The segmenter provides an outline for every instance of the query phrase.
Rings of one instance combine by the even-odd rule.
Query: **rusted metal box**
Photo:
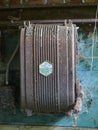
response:
[[[74,105],[75,101],[75,80],[76,78],[75,73],[76,75],[75,68],[75,57],[76,35],[76,26],[72,24],[61,25],[53,24],[33,24],[29,27],[23,28],[21,29],[20,44],[20,53],[21,61],[20,59],[21,67],[21,108],[24,109],[29,109],[33,111],[34,112],[43,112],[47,113],[52,112],[64,112]]]

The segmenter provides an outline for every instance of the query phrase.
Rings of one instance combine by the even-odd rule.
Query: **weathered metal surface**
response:
[[[40,19],[44,20],[53,19],[51,20],[56,19],[75,19],[79,18],[77,19],[88,18],[93,18],[95,17],[96,5],[92,5],[86,6],[88,5],[82,6],[78,6],[79,5],[75,6],[52,6],[36,7],[31,6],[29,7],[24,7],[26,6],[21,7],[17,7],[5,8],[1,8],[0,11],[0,21],[11,21],[11,22],[17,18],[17,21],[22,20],[36,20],[34,19],[40,20]],[[12,20],[8,18],[11,16],[12,18]],[[74,13],[76,15],[73,15],[73,11]]]
[[[62,26],[54,25],[50,25],[46,24],[48,25],[32,25],[30,29],[29,26],[26,31],[26,39],[23,46],[25,47],[24,56],[23,53],[23,49],[21,45],[21,49],[20,47],[21,59],[22,59],[26,59],[24,61],[22,60],[21,63],[21,68],[23,64],[23,66],[25,66],[24,74],[21,78],[22,80],[25,75],[25,79],[20,81],[23,82],[22,88],[24,87],[23,85],[25,85],[25,90],[26,90],[25,94],[26,98],[24,97],[26,99],[25,104],[26,102],[26,108],[39,112],[66,112],[64,111],[68,109],[68,107],[74,105],[75,101],[75,56],[74,43],[75,45],[74,38],[74,27],[71,23],[71,25]],[[40,65],[46,62],[52,64],[53,68],[52,73],[46,77],[41,74],[40,75],[39,66]],[[24,95],[24,89],[23,92],[21,90],[21,96]],[[22,44],[23,44],[23,39],[21,43]],[[68,27],[71,26],[71,28]],[[23,74],[23,72],[20,73]],[[22,53],[21,51],[22,48]],[[25,82],[26,84],[23,83]]]
[[[21,96],[21,102],[20,100],[21,104],[21,107],[24,108],[25,108],[25,99],[26,101],[25,94],[25,79],[24,74],[25,76],[25,72],[24,59],[25,61],[24,56],[24,48],[25,50],[24,45],[24,41],[25,33],[25,29],[24,27],[21,31],[20,38],[21,39],[20,44],[21,51],[20,54],[20,62],[21,66],[20,67],[21,73],[20,74],[21,80],[20,85],[21,83],[21,88],[20,92]]]
[[[31,109],[34,107],[34,94],[33,96],[34,92],[34,88],[33,85],[34,87],[33,76],[34,71],[33,68],[33,58],[32,54],[33,50],[32,39],[32,28],[29,29],[28,27],[26,30],[26,34],[24,39],[25,39],[24,45],[25,49],[25,53],[24,51],[25,55],[24,53],[25,57],[24,56],[25,62],[24,64],[25,68],[25,74],[24,72],[25,80],[25,84],[26,98],[26,108]]]
[[[68,71],[69,79],[68,77],[69,82],[68,86],[70,95],[69,104],[74,101],[73,100],[73,98],[72,100],[71,95],[75,98],[76,96],[74,92],[75,91],[74,88],[74,84],[76,84],[76,57],[75,59],[76,55],[76,51],[77,37],[77,29],[75,25],[73,27],[71,23],[69,23],[69,26],[73,29],[70,30],[69,28],[69,32],[67,33],[69,33],[68,42],[68,63],[69,61],[68,67]]]

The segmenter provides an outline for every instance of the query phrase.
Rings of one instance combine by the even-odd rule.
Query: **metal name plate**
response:
[[[50,63],[46,61],[44,62],[43,63],[39,65],[39,73],[43,75],[43,76],[47,76],[53,73],[53,65]]]

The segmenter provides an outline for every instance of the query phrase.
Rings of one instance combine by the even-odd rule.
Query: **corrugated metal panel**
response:
[[[25,58],[24,59],[25,55],[25,52],[24,54],[25,47],[24,49],[24,44],[25,40],[24,42],[25,38],[24,39],[25,35],[25,28],[22,28],[21,31],[20,38],[21,36],[20,42],[21,54],[20,58],[21,64],[20,68],[21,70],[21,74],[20,72],[21,76],[20,74],[21,79],[20,84],[21,88],[20,92],[21,90],[21,107],[25,109],[25,106],[26,102],[25,104],[26,99],[25,90],[25,60],[24,62]]]
[[[53,25],[48,26],[38,25],[36,26],[34,26],[34,41],[33,46],[34,50],[33,51],[34,59],[33,63],[34,69],[34,78],[35,100],[36,111],[47,112],[51,112],[55,110],[57,110],[57,108],[56,104],[58,104],[58,99],[56,99],[57,95],[56,95],[58,90],[57,83],[57,77],[56,73],[57,69],[57,64],[55,60],[57,60],[57,46],[56,42],[57,38],[57,26]],[[46,77],[40,74],[39,73],[39,65],[45,61],[50,62],[53,66],[53,74],[50,75]]]
[[[73,105],[75,102],[75,49],[74,45],[75,43],[74,38],[74,34],[75,26],[72,25],[74,24],[64,26],[51,24],[49,25],[40,25],[36,24],[38,25],[33,25],[30,29],[29,26],[26,30],[26,37],[24,36],[25,40],[21,40],[20,52],[21,54],[21,84],[21,95],[22,103],[20,104],[26,104],[25,108],[32,109],[34,113],[35,112],[65,112],[68,108],[68,107]],[[40,65],[42,65],[43,64],[48,64],[52,66],[52,73],[46,76],[41,74],[40,71]],[[21,39],[23,39],[24,32],[22,28],[21,33]],[[24,102],[24,98],[26,99],[25,103],[22,102]],[[24,50],[22,49],[25,48]]]

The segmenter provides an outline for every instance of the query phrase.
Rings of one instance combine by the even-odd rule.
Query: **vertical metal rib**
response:
[[[32,50],[33,52],[32,47],[32,28],[27,28],[26,32],[25,45],[25,54],[26,68],[25,66],[26,70],[26,99],[27,107],[28,109],[32,109],[33,105],[34,100],[33,102],[33,95],[34,97],[33,92],[33,82],[32,81],[33,77],[32,72],[33,74],[32,66],[33,68],[32,64],[33,66],[32,55]]]
[[[70,95],[67,95],[68,93],[67,94],[68,82],[69,84],[68,79],[68,46],[67,37],[66,35],[67,31],[65,27],[63,26],[58,26],[58,44],[57,42],[58,46],[57,44],[58,50],[58,104],[59,110],[60,112],[65,111],[65,110],[68,106],[67,99],[69,98],[68,96]]]
[[[46,102],[45,104],[45,99],[44,92],[45,94],[45,89],[44,84],[45,86],[44,80],[44,76],[41,75],[42,81],[42,85],[43,97],[43,102],[44,106],[45,106]],[[42,53],[42,63],[45,59],[45,53],[44,50],[45,52],[44,43],[44,38],[42,35],[43,40]],[[45,33],[43,29],[43,34],[44,36],[44,34]],[[43,109],[43,111],[45,111],[45,107]],[[41,27],[42,27],[42,26],[41,25]]]
[[[46,83],[46,77],[44,75],[43,77],[44,81],[43,79],[43,85],[44,89],[43,87],[44,95],[44,104],[45,102],[44,106],[44,110],[46,113],[47,109],[47,103],[48,99],[47,101],[48,95],[46,97],[46,86],[47,88]],[[47,60],[46,57],[46,52],[47,54],[46,49],[45,40],[46,36],[45,27],[43,26],[42,25],[43,29],[43,33],[44,31],[43,36],[43,49],[44,47],[43,56],[43,62]]]
[[[69,70],[68,74],[69,88],[69,105],[75,104],[74,103],[75,99],[75,95],[73,94],[75,93],[74,86],[75,85],[74,80],[74,73],[75,75],[74,71],[75,67],[74,69],[74,59],[75,61],[74,56],[74,27],[72,23],[70,24],[69,25],[70,28],[69,31],[68,46],[68,59],[69,57],[68,61],[69,65],[68,72]]]
[[[38,87],[39,89],[39,107],[40,105],[39,109],[41,109],[38,111],[42,111],[43,109],[43,92],[42,87],[40,74],[38,75],[39,79]],[[41,49],[43,45],[43,37],[42,39],[43,33],[43,28],[42,30],[41,26],[39,26],[39,44],[38,48],[40,49],[38,49],[39,53],[38,51],[39,59],[39,63],[38,63],[40,66],[41,62]],[[38,71],[39,71],[39,65],[38,67]],[[40,72],[38,72],[38,73],[39,73]]]
[[[33,28],[32,31],[32,74],[33,80],[32,78],[33,88],[33,93],[32,91],[33,95],[33,102],[32,111],[36,110],[35,109],[35,88],[34,83],[35,85],[35,79],[34,81],[35,77],[34,79],[35,73],[34,60],[35,53],[34,49],[35,45],[34,46],[35,40],[34,34],[35,35],[34,33],[36,32],[34,32],[35,28],[33,24],[32,27]]]
[[[54,35],[53,40],[54,45],[53,48],[54,55],[53,53],[54,57],[53,61],[54,63],[54,96],[55,108],[56,112],[57,111],[56,107],[57,109],[57,102],[58,104],[57,100],[58,102],[57,97],[57,87],[58,87],[56,83],[57,81],[57,70],[56,72],[57,68],[56,65],[57,67],[57,61],[56,63],[57,59],[56,49],[58,48],[56,48],[57,44],[57,39],[56,41],[57,37],[56,34],[57,36],[57,27],[58,26],[54,25],[54,33],[53,37]]]
[[[53,34],[53,24],[51,28],[51,25],[49,25],[49,31],[50,35],[49,40],[50,44],[49,42],[50,45],[49,50],[50,48],[49,52],[51,64],[53,65],[53,71],[54,71],[54,67],[53,56],[54,58],[53,51],[53,36],[52,38]],[[54,88],[53,81],[54,79],[53,78],[54,72],[53,72],[52,76],[51,74],[52,78],[50,78],[50,84],[51,82],[50,86],[51,84],[50,89],[51,94],[50,92],[51,95],[52,100],[51,98],[51,104],[50,104],[52,108],[53,111],[54,109],[54,95],[53,97],[54,93]]]
[[[68,95],[69,99],[68,97],[69,103],[68,104],[72,103],[71,102],[71,99],[73,99],[69,96],[73,94],[71,93],[72,81],[72,71],[71,73],[72,67],[72,34],[71,36],[72,29],[70,24],[68,27],[68,77],[67,75],[68,83]],[[69,94],[69,92],[70,92],[70,93]]]
[[[50,111],[51,107],[51,95],[50,97],[51,93],[51,90],[50,92],[51,88],[51,85],[50,76],[47,76],[46,80],[47,92],[46,92],[48,96],[47,105],[47,111]],[[46,46],[47,60],[47,61],[51,61],[49,59],[49,48],[50,50],[49,46],[50,42],[49,43],[49,38],[48,34],[49,30],[47,26],[45,28],[46,39],[45,37]]]
[[[20,72],[21,70],[20,76],[21,80],[20,85],[21,83],[21,90],[20,91],[21,95],[20,93],[21,97],[21,107],[23,110],[26,106],[25,107],[26,103],[25,105],[26,101],[25,103],[26,99],[26,95],[25,88],[26,90],[25,86],[26,88],[25,79],[25,55],[24,50],[25,52],[24,48],[25,50],[24,46],[26,45],[24,45],[25,41],[25,28],[23,28],[21,29],[20,40]]]
[[[55,35],[54,40],[54,46],[55,44],[54,49],[54,71],[55,69],[54,78],[54,83],[55,85],[54,84],[55,88],[55,97],[56,107],[56,111],[58,111],[58,98],[57,95],[58,91],[57,87],[58,89],[57,78],[57,26],[55,24],[55,33],[54,37]]]
[[[73,76],[72,81],[72,98],[73,96],[72,104],[74,104],[75,100],[75,31],[73,23],[72,26],[72,71],[73,69],[72,78]]]
[[[69,71],[68,67],[69,69],[69,64],[68,59],[71,59],[68,57],[68,53],[69,43],[68,45],[69,37],[69,27],[68,26],[64,27],[66,28],[66,35],[65,33],[66,37],[66,42],[65,40],[66,44],[66,60],[67,58],[66,62],[67,68],[66,72],[67,80],[67,84],[66,89],[67,87],[67,93],[66,93],[68,98],[65,100],[67,100],[67,104],[69,107],[69,91],[70,93],[69,88]]]
[[[36,33],[36,41],[37,39],[36,46],[36,74],[37,72],[36,77],[36,84],[37,94],[36,92],[37,98],[37,110],[38,112],[40,108],[39,104],[40,100],[39,102],[40,98],[39,100],[40,96],[40,92],[39,89],[41,88],[38,87],[39,83],[39,78],[38,80],[39,72],[39,65],[38,60],[39,54],[38,50],[39,46],[39,28],[37,28]]]
[[[77,46],[78,40],[77,42],[78,38],[78,31],[76,25],[74,25],[74,61],[75,59],[74,66],[75,71],[74,78],[74,85],[75,97],[75,99],[77,95],[76,92],[76,85],[77,75],[76,68],[77,70],[78,57],[78,44]]]
[[[58,89],[58,111],[60,111],[60,92],[59,94],[60,90],[60,87],[59,89],[60,84],[59,79],[59,41],[60,43],[59,38],[59,27],[58,25],[57,32],[57,66],[58,64],[57,69],[57,74],[58,78],[57,76],[57,81],[58,87],[57,85]]]
[[[50,30],[50,39],[51,37],[50,43],[51,41],[50,54],[51,60],[53,67],[53,72],[51,82],[51,91],[52,105],[52,110],[56,109],[53,107],[55,107],[54,98],[55,100],[54,93],[55,95],[54,90],[55,86],[54,85],[54,70],[55,72],[54,67],[54,52],[53,50],[54,48],[53,49],[54,45],[53,38],[54,40],[53,36],[54,38],[54,31],[53,33],[54,29],[54,25],[53,24]]]
[[[47,36],[48,46],[47,50],[48,54],[48,61],[52,64],[50,53],[51,53],[51,44],[52,44],[50,36],[50,25],[48,25],[47,28],[48,35]],[[51,76],[53,75],[50,75],[46,78],[48,78],[48,84],[49,90],[48,88],[49,92],[49,98],[50,98],[48,102],[49,106],[49,111],[52,111],[52,106],[51,108],[52,99],[51,101],[52,93],[51,95],[52,91],[51,92],[52,81]]]
[[[36,25],[34,28],[34,47],[33,45],[34,49],[33,47],[34,55],[34,61],[33,59],[34,65],[34,92],[35,96],[34,100],[35,104],[34,103],[35,107],[35,110],[37,110],[37,99],[36,101],[37,97],[36,92],[37,94],[36,87]]]
[[[35,105],[36,107],[35,112],[38,111],[38,87],[37,86],[39,81],[38,80],[38,73],[37,69],[38,65],[38,53],[37,49],[38,43],[38,28],[37,30],[36,25],[34,30],[35,34],[34,36],[35,36],[34,50],[34,69],[35,73],[34,71],[35,75],[34,77],[35,85],[34,83],[35,87],[34,86],[35,90]]]
[[[48,77],[46,77],[45,80],[45,90],[46,104],[46,111],[49,110],[49,90],[48,81]],[[47,28],[48,30],[47,26],[44,26],[45,33],[44,37],[45,35],[44,39],[45,43],[45,57],[46,55],[45,60],[48,61],[48,54],[47,41]]]
[[[57,87],[56,80],[57,76],[56,78],[57,73],[56,69],[57,71],[56,65],[57,67],[57,61],[56,63],[57,56],[56,51],[57,47],[56,49],[57,43],[57,35],[56,37],[57,33],[57,26],[55,25],[53,25],[51,34],[52,40],[52,45],[53,43],[52,48],[52,53],[51,57],[52,55],[53,69],[53,74],[52,85],[53,86],[52,89],[53,96],[52,94],[53,101],[53,105],[52,103],[53,107],[53,112],[55,110],[56,112],[57,108],[56,110],[57,102]]]
[[[39,26],[39,65],[42,63],[42,57],[43,43],[43,36],[42,38],[43,34],[43,31],[40,25]],[[40,94],[39,92],[40,98],[40,110],[42,113],[43,109],[43,101],[44,103],[43,98],[43,84],[41,75],[39,73],[39,82],[38,86],[40,89]],[[39,69],[39,68],[38,66],[38,71]]]

